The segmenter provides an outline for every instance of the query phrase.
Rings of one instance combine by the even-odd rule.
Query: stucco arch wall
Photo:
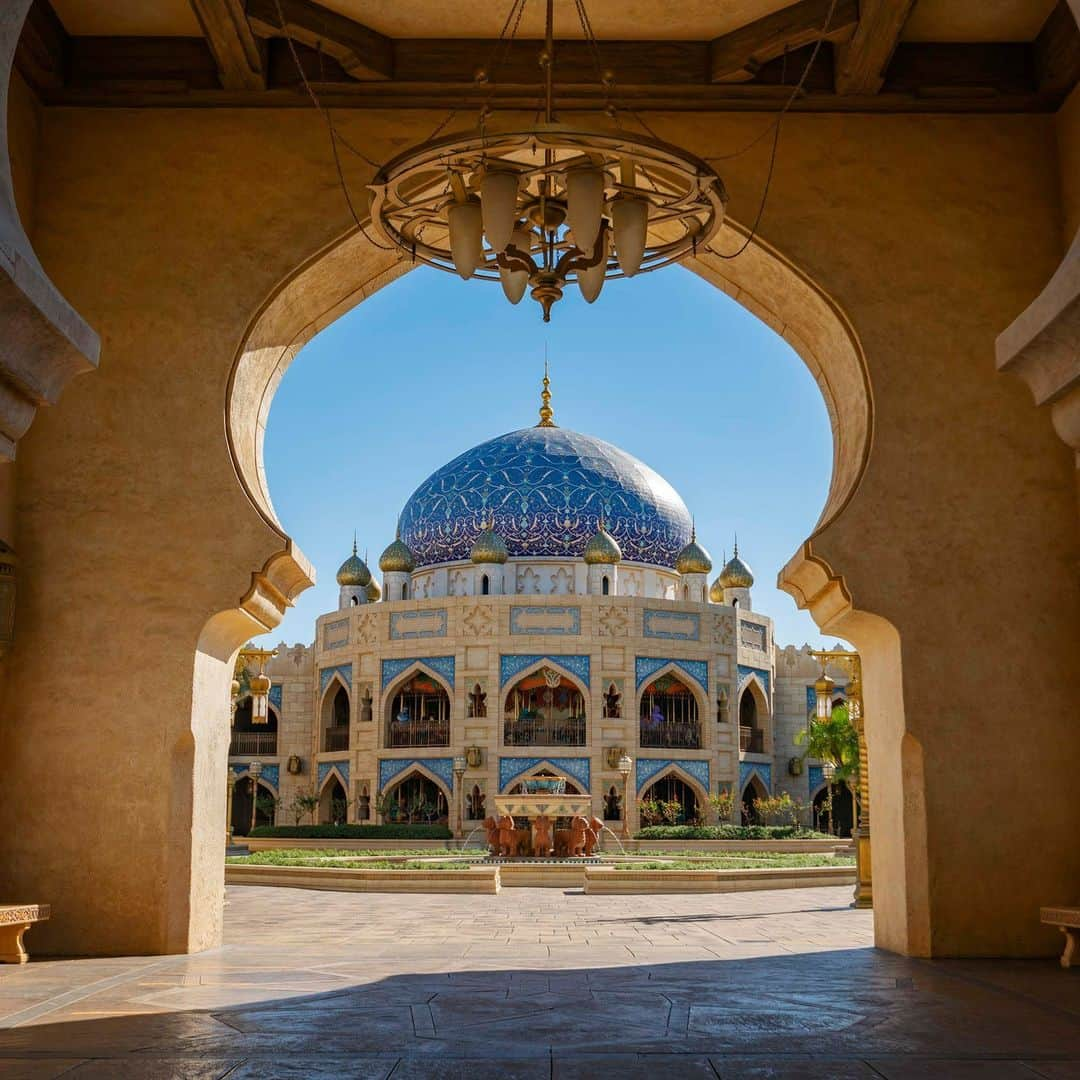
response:
[[[73,383],[58,406],[39,416],[20,448],[18,505],[22,583],[0,728],[0,858],[12,891],[60,903],[82,873],[113,881],[112,899],[89,897],[37,931],[43,952],[130,952],[199,947],[215,940],[219,898],[200,886],[198,871],[217,856],[224,815],[224,753],[229,658],[256,627],[270,626],[311,571],[277,525],[259,483],[247,483],[267,402],[248,396],[248,447],[231,454],[226,413],[233,368],[270,296],[350,231],[323,130],[306,110],[49,110],[43,111],[33,199],[36,251],[51,280],[103,336],[102,369]],[[878,943],[903,951],[1025,953],[1054,949],[1030,915],[1039,903],[1063,900],[1080,872],[1075,805],[1047,800],[1026,823],[999,821],[992,778],[1038,767],[1053,790],[1068,791],[1080,754],[1060,730],[1078,695],[1073,655],[1077,634],[1075,497],[1072,458],[1018,380],[993,375],[993,336],[1042,289],[1062,254],[1053,116],[788,116],[761,236],[817,284],[858,331],[873,387],[873,441],[860,478],[828,511],[782,580],[826,628],[862,650],[874,792],[875,876],[900,883],[875,909]],[[127,816],[141,827],[127,836],[114,808],[131,795],[124,780],[133,751],[148,773],[168,769],[168,746],[190,731],[195,741],[190,853],[161,846],[176,827],[160,792],[145,791]],[[649,115],[656,132],[703,155],[728,153],[761,133],[761,115]],[[429,133],[442,113],[341,113],[344,133],[378,160]],[[58,761],[75,774],[92,751],[101,767],[76,816],[43,806],[31,822],[22,813]],[[312,291],[264,344],[275,364],[348,295],[315,303]],[[737,214],[757,206],[765,159],[756,149],[722,167]],[[1019,745],[1008,728],[1023,695],[1008,673],[1020,666],[1041,685],[1046,701]],[[174,893],[185,914],[182,933],[164,935],[159,914]],[[773,311],[779,298],[761,283],[746,294]],[[92,737],[69,718],[89,714],[102,718]],[[387,265],[362,255],[373,288]],[[971,813],[963,820],[953,812],[959,791]],[[966,656],[965,665],[945,667],[942,655]],[[55,657],[64,657],[64,682],[55,680]]]

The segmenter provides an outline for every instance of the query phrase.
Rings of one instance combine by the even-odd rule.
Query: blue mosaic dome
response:
[[[468,561],[475,539],[494,520],[494,530],[505,540],[510,556],[580,557],[601,521],[622,549],[623,559],[671,567],[691,534],[691,516],[679,495],[661,476],[640,461],[607,442],[554,426],[536,426],[505,434],[470,449],[432,474],[411,496],[400,515],[401,535],[421,566],[451,561]]]

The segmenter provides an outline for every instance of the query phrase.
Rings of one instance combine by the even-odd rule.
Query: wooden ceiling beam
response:
[[[1041,29],[1034,42],[1034,54],[1038,89],[1043,93],[1064,98],[1080,80],[1080,33],[1075,16],[1066,0],[1059,0]]]
[[[858,24],[850,41],[836,46],[835,82],[836,92],[842,95],[864,95],[877,93],[883,86],[887,69],[898,44],[901,33],[916,0],[860,0],[860,12]]]
[[[243,0],[190,0],[190,4],[197,17],[217,67],[222,86],[227,90],[265,90],[265,47],[252,31],[243,7]]]
[[[796,3],[713,40],[710,44],[710,78],[712,82],[739,82],[751,80],[764,64],[788,51],[822,39],[837,42],[850,38],[859,20],[859,0],[835,0],[835,7],[833,0],[801,0]]]
[[[247,15],[254,32],[265,38],[283,37],[287,34],[294,40],[333,58],[350,77],[359,80],[386,80],[394,77],[394,42],[389,38],[361,24],[307,0],[247,0]]]

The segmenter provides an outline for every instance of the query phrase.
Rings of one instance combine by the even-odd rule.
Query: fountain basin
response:
[[[587,818],[591,816],[591,797],[587,795],[575,795],[534,793],[528,794],[494,796],[493,801],[497,814],[532,819],[543,816],[553,818],[581,816]]]

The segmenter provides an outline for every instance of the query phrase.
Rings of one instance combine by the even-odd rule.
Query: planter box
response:
[[[247,885],[280,886],[342,892],[395,892],[496,894],[500,889],[499,867],[479,867],[462,870],[430,870],[362,869],[264,866],[228,864],[225,869],[225,885]]]
[[[628,855],[644,851],[667,852],[682,851],[699,851],[703,853],[752,851],[782,853],[828,853],[833,852],[848,853],[855,852],[853,842],[846,838],[834,839],[784,839],[762,840],[650,840],[640,839],[621,841]],[[618,845],[609,836],[605,836],[603,850],[608,856],[619,852]]]
[[[803,888],[855,884],[856,878],[855,867],[843,867],[731,870],[618,870],[608,867],[588,867],[585,871],[585,894],[684,893],[712,893]]]

